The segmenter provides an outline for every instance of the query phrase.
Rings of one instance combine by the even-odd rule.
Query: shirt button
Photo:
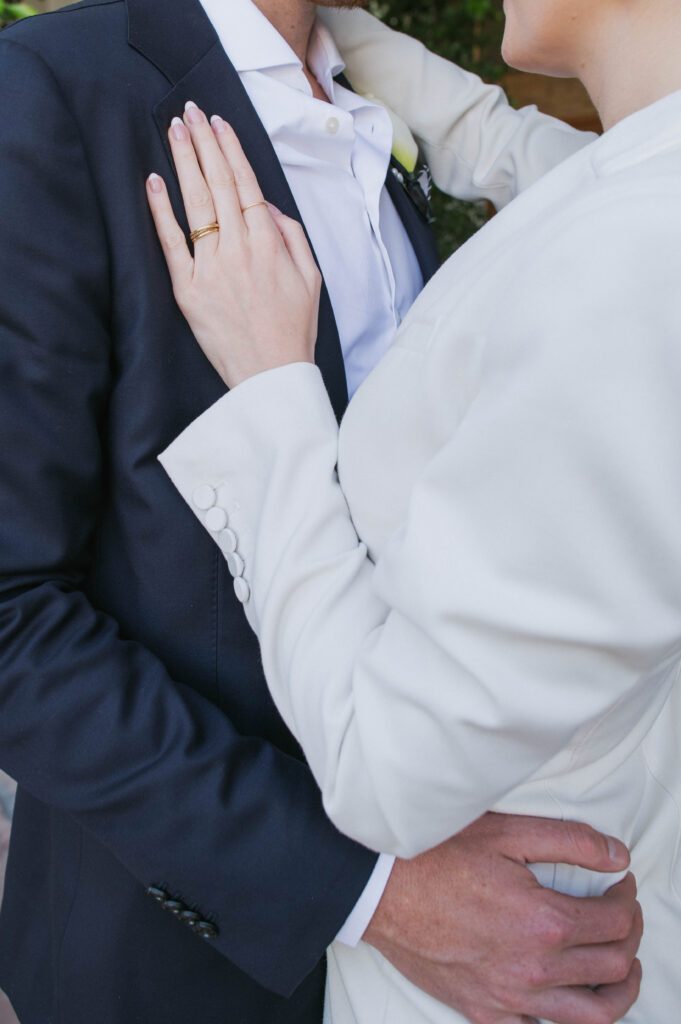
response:
[[[239,554],[235,552],[228,552],[225,556],[230,574],[234,577],[241,577],[243,574],[245,565],[243,560]]]
[[[205,522],[208,529],[212,532],[217,533],[221,531],[227,526],[228,518],[226,513],[221,507],[213,507],[207,512]]]
[[[225,555],[236,551],[237,547],[237,537],[233,530],[229,529],[223,529],[219,534],[217,540],[221,549]]]
[[[340,128],[340,123],[337,117],[331,117],[327,119],[325,127],[326,127],[326,131],[330,134],[337,134]]]
[[[245,604],[248,600],[250,596],[250,587],[246,580],[242,577],[238,577],[234,579],[234,590],[237,598],[240,603]]]
[[[200,510],[205,511],[213,507],[216,501],[216,493],[213,487],[207,484],[197,486],[192,495],[192,500],[196,508]]]

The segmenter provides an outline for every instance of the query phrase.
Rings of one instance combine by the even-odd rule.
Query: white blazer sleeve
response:
[[[567,217],[562,243],[515,270],[489,319],[478,388],[458,429],[432,459],[413,489],[407,520],[373,566],[354,528],[335,472],[338,430],[317,368],[298,363],[253,377],[216,403],[168,448],[160,460],[186,501],[204,484],[212,488],[238,539],[249,620],[259,636],[267,679],[277,705],[306,752],[330,816],[341,829],[372,848],[410,856],[457,832],[538,770],[570,742],[578,743],[628,695],[645,693],[663,662],[678,657],[681,644],[681,354],[678,303],[669,302],[681,277],[681,252],[663,219],[667,214],[653,193],[638,204],[598,203],[581,218]],[[430,352],[455,328],[445,322]],[[193,507],[206,527],[206,511]]]
[[[345,60],[347,75],[357,91],[373,94],[398,114],[409,125],[432,172],[435,184],[443,191],[459,199],[488,199],[499,209],[553,167],[595,138],[591,133],[579,132],[558,120],[538,112],[533,105],[517,111],[511,107],[501,87],[484,84],[479,77],[429,52],[418,40],[392,30],[365,11],[318,8],[319,17],[327,24]]]

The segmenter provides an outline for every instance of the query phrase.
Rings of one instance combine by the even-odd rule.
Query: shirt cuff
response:
[[[395,856],[380,853],[373,872],[353,910],[336,936],[336,941],[353,948],[357,946],[370,922],[382,897],[395,862]]]

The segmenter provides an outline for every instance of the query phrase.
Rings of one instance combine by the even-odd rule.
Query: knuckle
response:
[[[612,968],[612,975],[613,981],[620,982],[626,979],[630,971],[633,959],[625,950],[618,951],[613,955]]]
[[[634,923],[634,915],[631,910],[621,906],[612,908],[611,925],[613,939],[619,940],[627,938],[632,931]]]
[[[191,193],[188,198],[189,206],[193,209],[203,209],[210,205],[212,201],[210,193],[206,190],[202,190]]]
[[[521,978],[525,987],[534,990],[540,989],[546,986],[548,980],[549,974],[547,966],[541,959],[535,958],[527,958],[523,963],[521,969]]]
[[[211,189],[218,190],[234,188],[234,178],[226,167],[219,172],[215,171],[210,174],[208,178],[208,183]]]
[[[164,247],[168,250],[172,251],[182,246],[185,242],[184,235],[178,230],[172,230],[165,233],[163,241]]]
[[[580,822],[567,822],[569,839],[579,855],[588,860],[608,855],[606,842],[595,830],[588,825]]]
[[[244,186],[252,184],[253,179],[252,176],[246,168],[237,168],[234,172],[234,179],[238,186]]]
[[[562,910],[549,904],[544,906],[543,912],[536,915],[534,923],[535,936],[544,948],[561,948],[568,940],[573,928],[573,924]]]

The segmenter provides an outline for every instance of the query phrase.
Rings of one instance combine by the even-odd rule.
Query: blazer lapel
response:
[[[425,285],[440,267],[442,262],[437,247],[434,235],[430,227],[419,213],[403,187],[392,172],[391,166],[386,181],[386,186],[411,242],[423,276]]]
[[[240,80],[201,5],[194,0],[127,0],[129,19],[129,43],[162,72],[172,85],[169,92],[154,108],[153,115],[171,166],[172,162],[167,133],[172,116],[181,115],[187,99],[192,99],[209,114],[220,113],[233,127],[255,172],[266,199],[288,216],[302,223],[302,219],[271,142]],[[348,404],[347,386],[338,330],[327,290],[324,284],[321,297],[316,360],[322,373],[336,415],[340,418]],[[183,226],[187,227],[178,186],[173,197],[176,215]]]

